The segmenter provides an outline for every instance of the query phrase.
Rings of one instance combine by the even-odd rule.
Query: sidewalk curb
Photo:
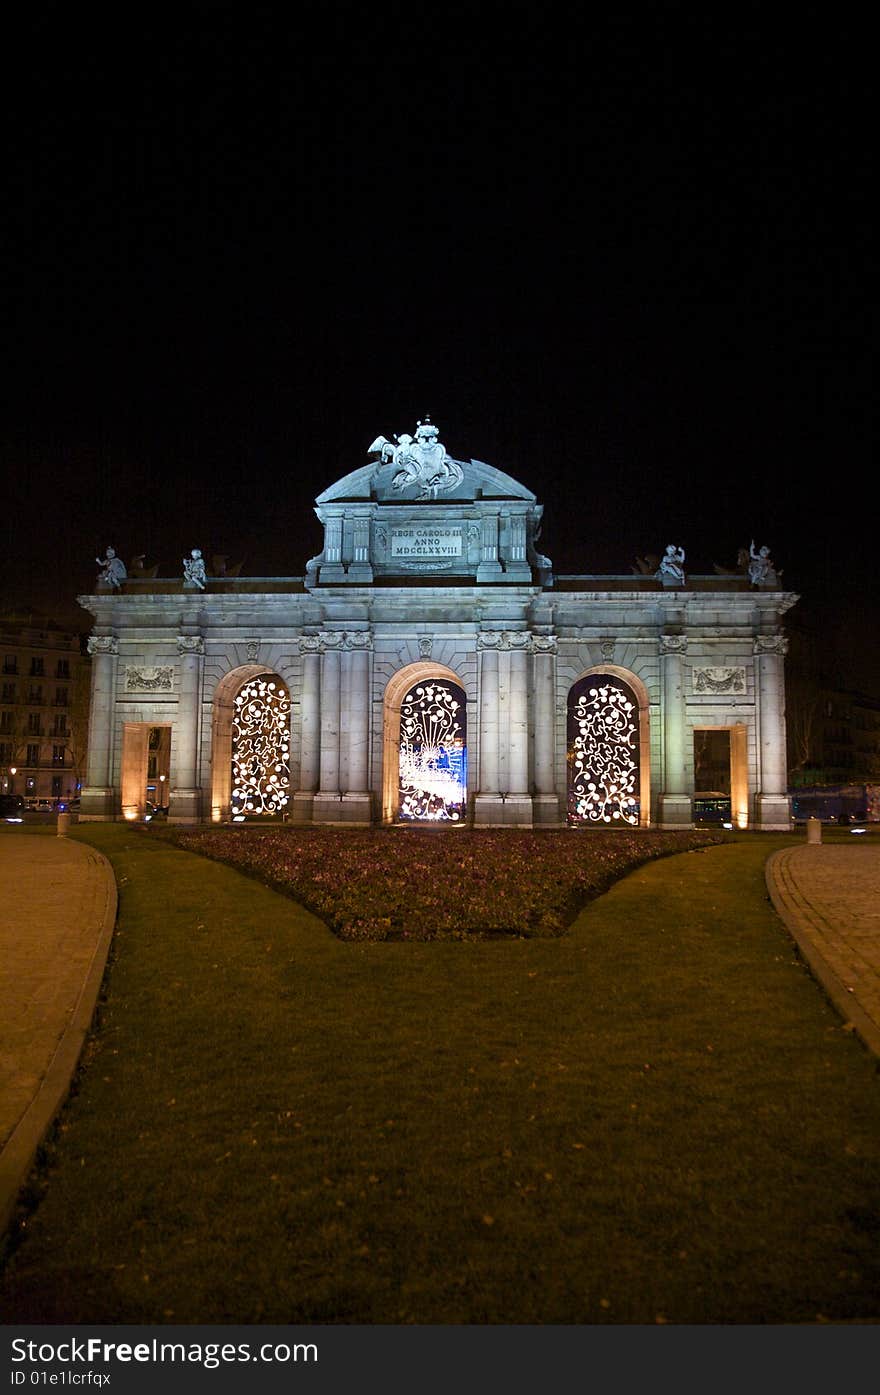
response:
[[[33,1166],[38,1150],[66,1099],[92,1023],[115,927],[118,901],[117,887],[110,863],[104,855],[93,849],[84,847],[88,860],[96,865],[99,873],[97,895],[100,929],[94,952],[75,1007],[36,1094],[0,1153],[0,1236],[5,1234],[14,1218],[18,1197]]]
[[[782,885],[782,875],[786,863],[796,848],[784,848],[770,855],[765,865],[765,880],[773,906],[794,941],[801,956],[835,1008],[841,1016],[845,1024],[850,1025],[865,1047],[876,1056],[880,1056],[880,1029],[870,1016],[861,1008],[852,991],[844,984],[815,943],[810,932],[809,917],[809,902],[800,907]]]

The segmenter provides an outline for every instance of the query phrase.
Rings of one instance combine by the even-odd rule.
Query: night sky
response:
[[[330,5],[314,34],[294,20],[248,12],[237,25],[206,6],[188,28],[140,13],[134,33],[38,16],[10,57],[4,230],[3,515],[2,602],[34,605],[68,620],[108,543],[174,576],[191,546],[243,562],[243,575],[299,575],[322,542],[313,497],[359,464],[376,435],[408,431],[429,412],[452,456],[483,459],[522,480],[545,503],[544,549],[560,572],[630,572],[635,557],[681,543],[691,572],[734,565],[739,546],[767,543],[784,581],[856,657],[854,680],[874,678],[877,510],[869,496],[867,143],[860,114],[856,33],[777,29],[757,8],[671,20],[668,13],[598,20],[587,11],[487,6],[361,12],[359,27]],[[488,38],[475,31],[476,17],[498,20]]]

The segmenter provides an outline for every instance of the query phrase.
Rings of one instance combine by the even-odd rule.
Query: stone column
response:
[[[788,830],[791,825],[790,803],[787,794],[787,770],[784,681],[784,656],[787,651],[787,641],[782,634],[756,636],[754,644],[758,722],[758,769],[757,824],[762,829]]]
[[[344,580],[345,572],[342,564],[343,520],[342,515],[334,515],[327,518],[325,522],[325,534],[323,558],[319,574],[321,582],[336,581]]]
[[[504,568],[506,576],[511,580],[531,581],[531,569],[527,559],[527,520],[525,514],[511,513],[507,519],[507,546],[504,558]]]
[[[370,560],[370,513],[367,512],[353,516],[352,558],[347,573],[349,582],[355,582],[361,584],[370,584],[373,580],[373,571]]]
[[[533,819],[536,824],[554,824],[559,822],[559,800],[556,790],[555,767],[555,686],[557,642],[554,636],[536,635],[533,639],[535,744],[534,749],[534,778],[536,794],[533,799]]]
[[[345,636],[346,657],[348,668],[347,699],[341,727],[348,732],[348,779],[342,802],[342,818],[349,823],[370,824],[372,811],[368,772],[369,768],[370,725],[371,705],[369,699],[370,650],[372,646],[372,637],[368,631],[354,631]]]
[[[479,791],[475,800],[475,824],[499,825],[503,823],[503,802],[499,789],[499,650],[503,643],[503,635],[497,632],[484,632],[478,635],[478,648],[480,664],[479,711],[480,750],[479,761]]]
[[[313,817],[315,822],[338,822],[341,818],[341,793],[339,784],[340,758],[341,662],[341,651],[345,636],[339,632],[326,632],[321,634],[320,727],[321,740],[319,762],[320,787],[314,798]]]
[[[172,742],[172,756],[176,782],[170,792],[169,822],[197,822],[201,817],[201,804],[202,792],[199,780],[199,754],[202,677],[204,658],[204,639],[197,635],[179,635],[177,641],[177,647],[180,658],[180,678],[177,720],[174,727]]]
[[[118,657],[118,639],[110,636],[91,636],[88,640],[88,652],[92,657],[91,694],[86,775],[81,794],[80,819],[84,820],[111,819],[116,811],[115,791],[112,785],[112,772],[116,682]]]
[[[660,797],[660,826],[686,827],[692,825],[692,800],[686,788],[685,760],[687,731],[683,657],[687,649],[687,639],[685,635],[665,634],[660,637],[663,709],[664,759],[664,775],[663,790]]]
[[[532,826],[532,803],[529,791],[528,704],[528,652],[531,647],[531,635],[522,631],[513,631],[505,635],[509,652],[508,737],[508,786],[504,806],[504,823]]]
[[[320,674],[321,666],[320,643],[318,636],[309,635],[300,637],[300,650],[303,656],[303,674],[300,706],[301,726],[299,788],[294,792],[292,800],[292,817],[294,822],[311,822],[313,810],[314,795],[319,783],[321,734],[320,729]]]
[[[481,534],[480,560],[476,578],[477,582],[497,580],[503,572],[498,558],[499,542],[499,518],[497,514],[483,514],[480,520]]]

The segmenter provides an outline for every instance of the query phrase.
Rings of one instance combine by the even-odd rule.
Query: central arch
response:
[[[447,667],[431,662],[412,663],[391,678],[386,688],[384,702],[383,763],[383,795],[382,816],[385,823],[404,821],[465,823],[467,815],[467,695],[459,676]]]

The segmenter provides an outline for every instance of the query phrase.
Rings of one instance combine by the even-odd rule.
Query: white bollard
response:
[[[807,844],[820,844],[822,841],[822,825],[820,820],[813,815],[806,820],[807,836]]]
[[[57,836],[61,837],[66,835],[68,831],[70,822],[70,813],[66,811],[58,812],[57,819]]]

